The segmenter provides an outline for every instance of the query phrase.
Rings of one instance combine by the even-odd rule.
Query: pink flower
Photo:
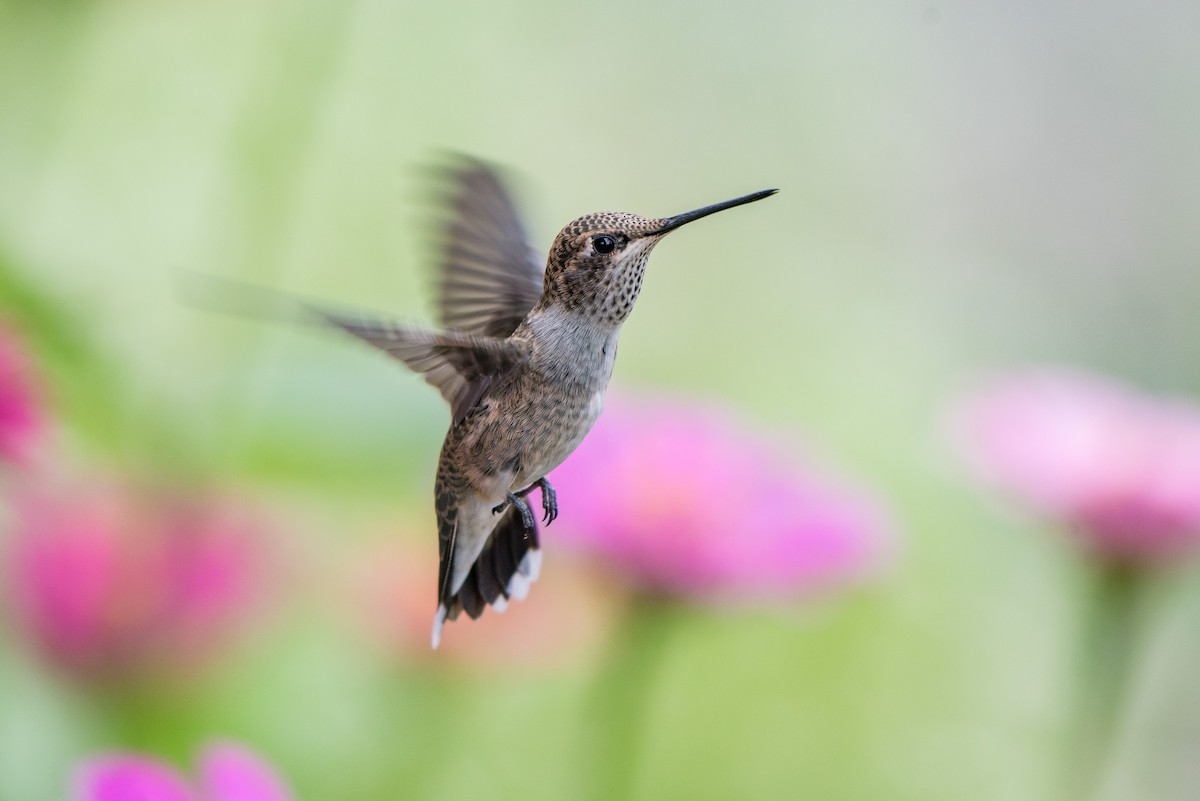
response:
[[[1045,514],[1067,523],[1088,549],[1105,559],[1120,562],[1148,562],[1168,559],[1200,545],[1200,406],[1152,398],[1103,378],[1062,370],[1041,369],[996,380],[966,399],[956,411],[957,438],[971,462],[983,477]]]
[[[746,432],[728,412],[675,402],[659,401],[638,404],[613,402],[579,449],[552,476],[562,514],[546,538],[563,537],[597,553],[632,576],[645,590],[691,596],[766,599],[841,585],[875,571],[887,549],[887,527],[877,507],[859,491],[840,484],[794,456],[792,448]]]
[[[195,789],[173,768],[155,759],[137,754],[120,753],[103,756],[89,760],[76,773],[72,801],[289,801],[291,795],[281,780],[254,754],[242,747],[231,743],[216,743],[206,748],[201,757],[199,768],[200,784]]]
[[[262,585],[261,526],[248,512],[229,502],[208,498],[186,498],[144,488],[98,486],[65,490],[18,488],[13,500],[14,526],[4,565],[9,575],[4,583],[18,624],[54,662],[81,677],[105,679],[164,668],[188,668],[203,662],[231,632]]]
[[[0,460],[21,464],[27,461],[45,425],[40,404],[40,391],[29,356],[16,335],[0,324]]]

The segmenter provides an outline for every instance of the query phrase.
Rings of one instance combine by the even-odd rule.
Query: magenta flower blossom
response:
[[[1052,518],[1064,522],[1089,550],[1106,560],[1118,562],[1159,562],[1200,547],[1200,405],[1152,398],[1106,379],[1068,371],[1044,369],[999,379],[966,399],[956,411],[956,434],[965,453],[982,477]]]
[[[94,487],[87,490],[58,491],[18,489],[13,500],[14,526],[4,565],[8,575],[4,583],[17,624],[51,660],[78,676],[95,679],[111,679],[164,668],[184,669],[201,665],[231,632],[263,585],[261,526],[249,513],[231,503],[206,498],[184,499],[160,492],[124,487]]]
[[[791,450],[745,432],[727,412],[676,402],[612,403],[583,444],[552,477],[564,513],[556,523],[560,536],[592,550],[631,576],[645,591],[705,598],[772,598],[837,586],[875,572],[889,547],[888,528],[878,507],[860,491],[843,485],[794,457]]]
[[[243,747],[230,743],[215,743],[204,750],[199,763],[199,785],[194,787],[175,769],[155,759],[137,754],[122,753],[107,755],[89,760],[76,773],[72,801],[289,801],[292,797],[285,785],[258,757]]]
[[[19,464],[28,460],[33,448],[45,426],[40,400],[40,393],[29,356],[19,340],[8,328],[0,324],[0,460]]]

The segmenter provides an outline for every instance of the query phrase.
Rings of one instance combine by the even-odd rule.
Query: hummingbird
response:
[[[707,215],[766,198],[778,190],[768,189],[668,217],[650,218],[623,212],[596,212],[575,218],[556,235],[544,261],[529,244],[517,208],[496,172],[483,162],[466,158],[446,171],[445,221],[435,281],[439,331],[373,315],[326,310],[303,301],[306,314],[338,328],[398,359],[438,389],[451,408],[451,423],[438,458],[434,494],[440,561],[431,645],[437,649],[445,622],[465,613],[474,620],[489,606],[502,613],[512,597],[523,601],[541,566],[538,522],[527,496],[539,489],[542,519],[547,526],[558,516],[557,497],[547,476],[576,449],[599,417],[616,356],[619,333],[639,295],[649,254],[667,234]]]

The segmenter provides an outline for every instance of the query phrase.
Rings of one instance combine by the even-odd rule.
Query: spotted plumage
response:
[[[537,520],[525,498],[533,488],[540,488],[544,521],[552,521],[558,509],[547,475],[577,447],[599,416],[616,355],[618,333],[638,298],[649,253],[668,232],[705,215],[774,194],[771,189],[669,218],[647,218],[627,213],[591,213],[568,223],[555,238],[543,268],[529,246],[513,204],[493,170],[477,162],[467,160],[447,172],[446,210],[437,285],[438,313],[444,330],[430,331],[383,319],[309,309],[312,313],[401,360],[440,390],[452,409],[452,423],[442,448],[434,487],[440,557],[433,644],[436,649],[444,622],[464,613],[475,619],[490,605],[502,611],[511,597],[523,598],[541,567]]]

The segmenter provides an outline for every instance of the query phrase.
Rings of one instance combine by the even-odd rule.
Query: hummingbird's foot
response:
[[[510,504],[516,507],[519,511],[527,539],[531,532],[536,532],[536,522],[531,509],[528,503],[523,496],[524,493],[518,493],[508,492],[505,501],[492,508],[493,514],[497,514],[504,510]]]
[[[556,492],[544,476],[533,485],[540,487],[541,491],[543,511],[544,513],[543,521],[547,526],[555,520],[558,515],[558,505]]]
[[[522,490],[510,494],[522,499],[526,498],[535,488],[539,488],[541,492],[543,512],[544,512],[543,521],[548,526],[558,515],[558,508],[556,492],[545,476]],[[494,508],[494,513],[502,510],[506,504],[502,504]]]

